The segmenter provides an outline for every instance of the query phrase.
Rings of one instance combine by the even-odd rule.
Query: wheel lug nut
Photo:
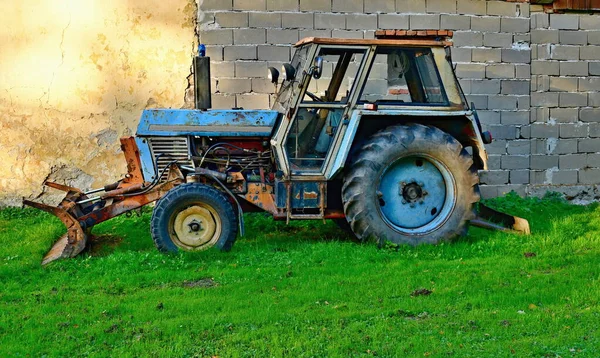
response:
[[[406,200],[402,200],[402,204],[407,204],[407,201]]]
[[[412,202],[410,205],[410,208],[414,208],[415,206],[414,202],[413,204]]]
[[[404,181],[403,180],[400,184],[402,185],[400,186],[405,186],[407,183]]]
[[[424,187],[424,183],[420,181],[418,183],[419,186]]]

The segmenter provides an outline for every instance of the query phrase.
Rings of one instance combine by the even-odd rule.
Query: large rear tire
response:
[[[346,218],[355,235],[361,240],[374,239],[380,246],[389,241],[396,244],[434,244],[451,239],[466,232],[468,222],[473,216],[473,205],[480,199],[477,189],[478,177],[471,158],[456,139],[437,128],[416,124],[408,124],[389,127],[372,136],[349,166],[342,189],[342,197]]]
[[[232,205],[225,194],[214,188],[203,184],[189,183],[177,186],[160,199],[154,209],[151,221],[151,235],[158,250],[162,252],[193,251],[205,250],[211,247],[215,247],[222,251],[230,251],[236,239],[238,228],[236,215]]]

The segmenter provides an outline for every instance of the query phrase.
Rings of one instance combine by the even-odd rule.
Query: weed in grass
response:
[[[74,259],[58,261],[43,269],[39,264],[41,257],[64,229],[59,221],[47,214],[31,210],[7,209],[0,211],[0,356],[178,356],[221,357],[432,356],[488,357],[493,356],[559,356],[596,357],[600,348],[598,335],[600,279],[600,209],[597,204],[575,207],[553,195],[540,199],[524,199],[512,195],[488,201],[487,205],[530,219],[533,235],[523,236],[472,228],[467,236],[452,243],[430,246],[382,248],[352,243],[333,222],[292,222],[289,227],[262,214],[246,215],[247,236],[239,239],[231,253],[212,251],[166,255],[156,252],[149,235],[150,210],[145,209],[139,217],[117,217],[95,228],[91,250]]]

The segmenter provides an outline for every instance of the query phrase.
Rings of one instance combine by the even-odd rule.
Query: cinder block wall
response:
[[[544,14],[542,9],[532,6],[531,27],[532,59],[531,125],[531,154],[530,191],[539,195],[546,185],[561,186],[561,190],[570,196],[586,199],[590,196],[598,198],[598,184],[600,180],[600,101],[600,21],[600,15],[576,14]]]
[[[488,146],[490,171],[480,173],[483,197],[493,197],[513,190],[522,195],[542,195],[548,190],[563,192],[571,198],[599,199],[600,168],[600,93],[600,46],[600,21],[600,15],[580,15],[544,14],[540,6],[518,1],[447,0],[205,0],[200,4],[199,40],[206,45],[212,64],[214,107],[268,108],[273,100],[274,87],[266,78],[266,66],[280,67],[281,63],[289,61],[293,52],[289,45],[307,36],[354,38],[373,38],[377,29],[435,29],[454,30],[453,60],[456,64],[456,71],[468,99],[474,103],[485,127],[493,133],[495,142]]]

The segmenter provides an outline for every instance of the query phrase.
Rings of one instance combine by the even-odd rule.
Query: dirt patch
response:
[[[111,326],[104,330],[105,333],[114,333],[118,331],[119,331],[119,326],[116,324],[111,325]]]
[[[430,317],[429,313],[425,311],[420,313],[415,313],[399,309],[388,316],[392,317],[396,316],[397,317],[402,317],[408,320],[422,320],[430,318]]]
[[[433,291],[423,288],[422,289],[418,289],[412,292],[411,295],[411,296],[415,297],[420,296],[427,296],[431,294],[432,292]]]
[[[211,278],[203,278],[198,280],[192,281],[184,281],[183,286],[187,288],[194,288],[198,287],[203,288],[207,288],[211,287],[218,286],[218,283]]]

